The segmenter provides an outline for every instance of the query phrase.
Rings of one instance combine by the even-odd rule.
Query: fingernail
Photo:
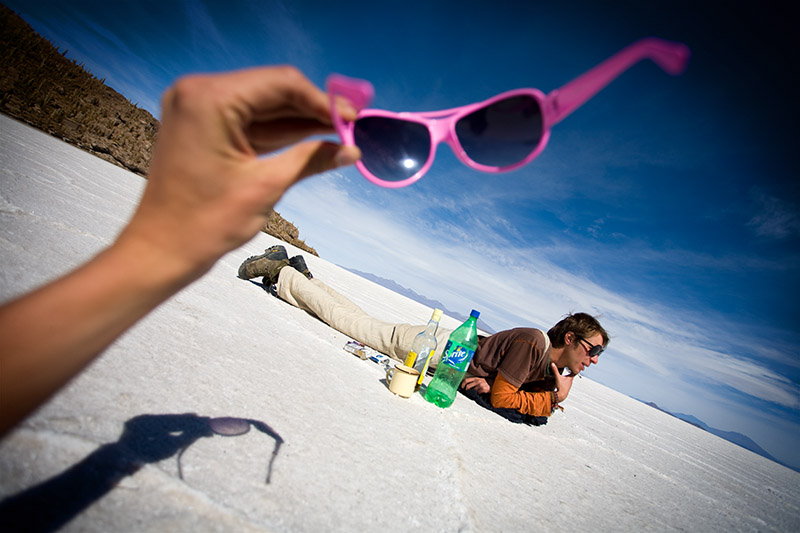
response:
[[[358,111],[348,99],[342,97],[338,97],[336,103],[337,110],[339,114],[343,119],[347,121],[351,121],[355,120],[357,115]]]
[[[337,167],[347,166],[353,164],[361,158],[361,152],[356,146],[341,146],[335,156],[335,163]]]
[[[352,104],[349,100],[345,100],[340,113],[344,117],[348,120],[355,120],[357,115],[358,111]]]

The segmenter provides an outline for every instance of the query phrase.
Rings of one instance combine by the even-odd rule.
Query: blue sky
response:
[[[364,78],[376,85],[374,107],[412,111],[443,109],[478,101],[511,88],[536,87],[548,93],[639,38],[652,35],[688,44],[693,55],[685,74],[671,77],[649,62],[640,63],[558,125],[542,155],[525,168],[506,174],[482,174],[462,166],[443,144],[429,173],[412,187],[394,191],[371,186],[354,168],[337,171],[298,184],[276,207],[323,257],[338,264],[389,278],[465,314],[475,307],[495,330],[521,325],[547,328],[571,311],[598,313],[612,336],[611,347],[586,375],[619,391],[677,412],[690,413],[717,428],[745,433],[778,458],[800,468],[796,449],[800,441],[800,182],[793,150],[797,143],[797,109],[787,81],[797,75],[797,41],[789,37],[790,19],[780,4],[659,2],[221,2],[163,1],[93,2],[6,0],[29,24],[115,89],[158,117],[160,94],[178,75],[281,63],[295,64],[320,86],[331,71]]]

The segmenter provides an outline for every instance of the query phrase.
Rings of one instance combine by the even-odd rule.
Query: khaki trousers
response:
[[[310,280],[293,268],[285,267],[280,270],[276,287],[278,296],[287,302],[314,315],[336,330],[364,344],[401,362],[405,360],[415,336],[424,330],[425,326],[413,326],[409,324],[396,324],[383,321],[370,316],[355,304],[316,278]],[[431,363],[431,368],[436,367],[451,331],[440,327],[437,332],[437,348]]]

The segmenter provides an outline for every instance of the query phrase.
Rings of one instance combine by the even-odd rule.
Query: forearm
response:
[[[21,298],[0,307],[0,434],[4,433],[70,380],[128,328],[154,308],[201,274],[159,254],[158,250],[134,239],[123,238],[89,262],[67,275]]]
[[[552,395],[550,391],[542,392],[528,392],[520,390],[502,377],[499,373],[492,386],[490,399],[493,407],[500,408],[510,408],[532,416],[541,416],[550,417],[552,409]]]

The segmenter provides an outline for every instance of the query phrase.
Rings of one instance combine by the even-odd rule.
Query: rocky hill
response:
[[[37,34],[26,22],[5,6],[0,5],[0,111],[142,176],[146,176],[160,123],[147,111],[136,106],[89,72],[79,63],[66,57],[67,51],[60,52],[51,42]],[[299,232],[295,226],[273,211],[263,230],[316,256],[316,251],[299,238]]]

